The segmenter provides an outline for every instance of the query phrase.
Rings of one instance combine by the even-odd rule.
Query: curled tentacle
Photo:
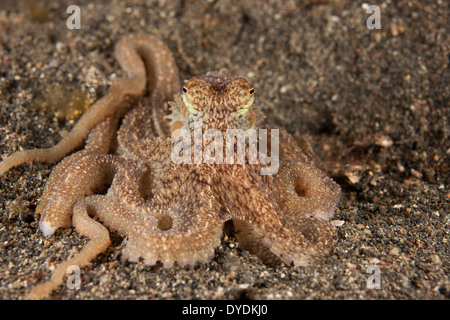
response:
[[[196,170],[178,170],[179,175],[169,171],[167,175],[163,175],[153,192],[153,198],[147,204],[145,208],[147,218],[132,231],[127,233],[128,240],[123,256],[134,262],[142,256],[146,263],[152,265],[160,260],[166,268],[172,266],[175,261],[180,265],[193,264],[197,262],[207,262],[213,257],[215,248],[219,245],[224,223],[228,217],[220,210],[221,206],[213,196],[211,188],[205,180],[203,175]],[[126,211],[133,207],[132,203],[127,203]],[[103,218],[111,219],[109,216]],[[105,224],[109,225],[106,219]]]
[[[308,215],[328,221],[334,216],[335,209],[340,196],[340,187],[322,171],[310,164],[297,162],[289,162],[280,168],[278,173],[274,179],[274,186],[273,190],[278,194],[278,198],[279,207],[287,213]]]
[[[111,182],[117,169],[132,160],[127,160],[111,155],[87,155],[71,164],[59,178],[50,192],[41,216],[40,226],[45,235],[52,235],[57,228],[71,226],[71,221],[72,209],[77,202],[87,195],[91,194],[94,189],[101,187],[106,183]],[[136,170],[139,167],[135,164]]]
[[[100,253],[104,251],[110,244],[110,239],[108,230],[101,224],[92,219],[90,216],[95,216],[97,212],[102,210],[100,203],[93,197],[87,197],[80,201],[74,206],[73,213],[73,224],[77,231],[91,239],[81,251],[73,257],[59,264],[53,273],[50,280],[35,287],[27,296],[28,299],[41,299],[48,295],[60,285],[70,266],[74,265],[80,267],[89,265],[90,261],[96,257]]]
[[[86,145],[84,149],[73,154],[63,159],[53,170],[47,182],[43,193],[36,209],[37,213],[41,214],[44,210],[51,194],[54,189],[55,185],[60,177],[70,166],[70,165],[89,154],[104,154],[108,153],[117,127],[117,119],[109,117],[99,124],[90,132],[86,142]]]
[[[336,244],[336,238],[335,229],[329,222],[318,219],[307,217],[299,213],[286,213],[281,210],[274,198],[270,189],[259,182],[260,177],[250,174],[244,170],[235,169],[223,183],[224,190],[220,192],[226,196],[225,200],[234,220],[241,231],[235,236],[244,244],[250,244],[249,250],[255,253],[262,252],[267,258],[266,248],[279,257],[283,262],[297,266],[314,265],[324,257],[330,255]],[[226,190],[235,190],[235,193],[226,193]],[[238,180],[232,175],[239,176]]]

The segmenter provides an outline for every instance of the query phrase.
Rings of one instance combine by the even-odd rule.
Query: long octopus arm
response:
[[[90,261],[109,246],[110,242],[109,233],[103,225],[90,218],[90,216],[99,216],[102,212],[104,217],[113,214],[120,205],[113,200],[101,195],[85,196],[90,193],[94,187],[102,184],[106,181],[112,182],[114,175],[126,174],[131,179],[128,193],[139,194],[138,185],[141,170],[135,162],[111,155],[90,155],[85,153],[81,160],[76,157],[64,166],[64,170],[49,189],[41,217],[40,226],[45,235],[50,235],[59,227],[74,225],[77,231],[91,239],[79,254],[58,265],[49,281],[39,285],[31,291],[27,298],[32,299],[39,299],[43,298],[60,285],[68,267],[74,265],[80,267],[88,265]],[[137,214],[128,213],[111,219],[122,219],[117,227],[124,234],[134,226],[134,222],[142,221]],[[97,143],[102,142],[101,139],[93,139],[89,138],[86,151],[98,150],[106,147],[100,147]],[[105,129],[110,121],[106,120],[95,128],[92,133],[99,133],[104,126]],[[81,171],[85,175],[80,175]]]
[[[160,260],[168,269],[176,261],[179,265],[194,264],[198,262],[208,262],[214,255],[214,250],[220,243],[220,238],[222,234],[223,221],[219,219],[214,219],[215,213],[211,207],[199,202],[183,210],[190,210],[191,214],[180,216],[173,212],[180,208],[173,208],[166,211],[166,215],[157,215],[159,219],[151,215],[144,215],[129,210],[124,206],[103,195],[93,195],[78,202],[73,208],[73,224],[77,231],[91,239],[81,252],[77,254],[72,258],[60,264],[54,271],[50,280],[35,287],[28,296],[29,299],[40,299],[46,296],[60,285],[66,273],[69,266],[74,265],[80,267],[88,265],[90,261],[109,246],[110,242],[109,233],[103,225],[93,220],[90,216],[98,217],[106,225],[116,230],[121,234],[129,237],[121,258],[136,262],[139,258],[143,258],[146,264],[153,265]],[[197,223],[199,218],[204,224]]]
[[[53,170],[47,182],[43,193],[40,199],[39,204],[36,209],[36,213],[41,214],[44,210],[57,182],[63,173],[74,163],[89,154],[106,154],[109,152],[117,126],[117,117],[112,117],[110,116],[96,126],[89,134],[86,143],[85,148],[63,159]]]
[[[136,34],[122,38],[115,47],[115,55],[121,67],[127,74],[127,78],[120,78],[115,80],[105,96],[92,105],[83,115],[68,134],[57,144],[50,148],[18,151],[0,162],[0,176],[11,168],[25,162],[29,162],[34,160],[42,162],[58,161],[75,148],[81,144],[88,133],[94,126],[110,115],[117,113],[126,100],[126,96],[134,96],[141,95],[145,92],[147,83],[151,91],[151,103],[163,103],[168,100],[172,99],[178,84],[178,76],[173,57],[170,51],[164,43],[155,36],[143,34]]]
[[[158,185],[153,194],[153,198],[149,201],[143,198],[139,188],[142,181],[142,172],[133,161],[110,156],[90,156],[86,163],[98,163],[97,168],[92,167],[92,171],[97,171],[101,168],[114,167],[114,177],[111,188],[106,196],[96,195],[89,197],[91,203],[96,209],[93,215],[101,220],[107,226],[115,230],[122,235],[127,236],[127,243],[122,255],[125,259],[135,262],[142,257],[147,265],[154,265],[158,261],[162,262],[165,267],[170,267],[176,262],[180,265],[194,264],[198,262],[208,262],[214,255],[214,249],[220,244],[220,240],[223,230],[223,225],[227,218],[220,210],[220,205],[212,194],[211,190],[198,174],[192,172],[179,176],[170,172]],[[48,208],[51,212],[60,212],[51,207],[53,202],[49,201]]]
[[[75,204],[87,195],[91,194],[94,190],[113,180],[115,173],[120,168],[127,165],[132,160],[125,160],[113,155],[87,155],[77,161],[74,161],[60,176],[54,184],[52,189],[48,191],[48,195],[45,201],[45,207],[43,207],[40,222],[40,227],[45,235],[52,235],[59,227],[71,227],[71,222],[72,210]],[[133,163],[137,169],[137,164]]]
[[[67,274],[69,266],[74,266],[81,267],[89,265],[91,260],[95,258],[100,253],[104,251],[111,244],[108,230],[100,223],[92,219],[90,216],[101,209],[99,202],[91,197],[84,198],[84,199],[77,203],[73,209],[73,224],[77,231],[91,239],[81,251],[73,257],[59,264],[53,272],[50,280],[40,284],[33,288],[33,289],[25,298],[34,300],[43,298],[47,296],[61,284],[65,275]]]
[[[49,230],[53,232],[57,227],[69,224],[73,224],[78,232],[92,239],[80,253],[57,267],[49,281],[38,286],[30,293],[29,298],[37,299],[45,297],[61,283],[68,266],[75,265],[82,267],[106,249],[110,242],[107,229],[91,218],[98,218],[108,227],[127,237],[127,241],[122,257],[131,261],[137,261],[142,257],[146,264],[153,265],[159,260],[166,267],[170,267],[176,262],[180,265],[192,264],[209,261],[214,255],[214,249],[219,245],[224,223],[228,217],[220,210],[221,206],[212,194],[211,189],[198,173],[194,171],[188,172],[184,170],[177,172],[169,171],[162,179],[154,191],[153,199],[147,201],[141,194],[140,186],[143,182],[143,170],[136,162],[111,155],[88,155],[71,164],[55,185],[46,206],[40,223],[44,233]],[[110,180],[112,185],[106,195],[85,196],[93,186]],[[66,186],[71,186],[72,191],[66,190]]]
[[[189,210],[190,214],[186,215],[179,211],[179,207],[175,206],[166,210],[164,214],[147,215],[131,210],[125,205],[114,201],[107,196],[101,195],[93,195],[80,200],[73,208],[73,224],[78,232],[90,238],[89,242],[78,254],[57,266],[49,281],[40,284],[34,288],[26,298],[31,299],[40,299],[48,295],[61,284],[69,266],[74,265],[81,267],[88,265],[92,259],[105,250],[110,244],[110,237],[105,225],[116,230],[121,234],[128,237],[122,258],[135,262],[142,257],[147,265],[153,265],[158,261],[162,262],[167,269],[176,262],[180,265],[193,264],[197,262],[208,262],[214,255],[214,250],[220,243],[224,221],[217,218],[217,214],[212,206],[212,202],[208,205],[199,200],[187,207],[183,207],[183,210]],[[93,217],[99,218],[104,224],[95,221]],[[186,205],[181,201],[180,206]],[[202,223],[198,222],[199,218]]]

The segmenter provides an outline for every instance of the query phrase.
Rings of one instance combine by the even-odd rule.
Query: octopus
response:
[[[61,284],[69,265],[86,266],[110,245],[109,229],[114,229],[127,240],[121,257],[133,263],[142,260],[148,265],[154,265],[158,262],[168,269],[175,264],[182,266],[208,262],[215,257],[215,249],[220,245],[225,223],[231,220],[234,226],[235,237],[243,247],[263,260],[273,259],[291,266],[314,266],[332,254],[337,242],[337,232],[332,220],[340,195],[340,187],[324,173],[317,158],[306,142],[301,148],[285,130],[261,125],[264,116],[255,101],[255,89],[246,79],[235,76],[225,69],[194,77],[180,86],[174,57],[168,47],[156,35],[132,34],[121,39],[115,46],[116,58],[127,77],[114,79],[107,93],[87,110],[64,138],[52,148],[18,151],[0,162],[0,176],[14,166],[30,161],[59,162],[51,172],[36,211],[40,215],[39,226],[44,235],[52,236],[58,228],[74,227],[76,231],[90,239],[80,252],[57,266],[49,280],[34,287],[27,298],[38,299],[46,297]],[[250,161],[250,140],[245,138],[245,163],[174,161],[174,150],[181,136],[194,136],[197,122],[203,131],[214,129],[223,134],[230,129],[243,130],[264,128],[272,133],[278,130],[278,166],[275,174],[261,174],[261,170],[269,165],[260,160]],[[200,144],[180,151],[183,156],[192,156],[191,152],[211,150],[212,139],[203,139]],[[209,154],[216,159],[223,156],[216,148]],[[72,151],[84,143],[84,148],[76,152]]]

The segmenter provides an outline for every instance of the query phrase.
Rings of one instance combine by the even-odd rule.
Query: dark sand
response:
[[[324,160],[328,171],[342,186],[343,192],[336,216],[346,223],[339,228],[340,241],[333,255],[315,268],[267,267],[240,246],[230,234],[216,251],[216,258],[207,264],[169,270],[121,261],[122,238],[113,233],[113,245],[93,261],[93,265],[82,269],[82,290],[74,291],[62,286],[50,296],[57,299],[379,299],[450,299],[449,186],[449,99],[450,95],[449,1],[377,1],[381,8],[381,30],[369,30],[366,26],[367,13],[358,1],[300,1],[194,1],[166,1],[162,4],[138,1],[79,1],[82,12],[82,30],[67,30],[66,25],[68,1],[1,1],[0,7],[0,155],[5,156],[17,150],[53,146],[73,125],[76,120],[66,120],[59,112],[42,110],[36,101],[58,83],[69,92],[80,90],[95,98],[101,97],[107,90],[112,74],[123,75],[113,57],[113,46],[119,38],[132,32],[153,32],[159,34],[175,53],[182,79],[223,67],[252,81],[257,91],[256,99],[268,117],[266,123],[282,126],[295,136],[308,135],[317,154]],[[15,167],[0,178],[0,299],[20,299],[37,283],[47,279],[55,265],[83,247],[87,240],[72,229],[60,230],[50,238],[43,237],[33,212],[54,164],[33,163]],[[367,289],[367,267],[374,264],[380,268],[381,289]]]

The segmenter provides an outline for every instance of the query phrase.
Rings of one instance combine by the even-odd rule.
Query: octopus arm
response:
[[[36,213],[41,214],[43,213],[46,207],[52,193],[55,189],[55,186],[61,176],[71,165],[89,154],[107,154],[109,151],[117,129],[117,117],[109,117],[100,123],[89,133],[86,144],[84,149],[74,153],[64,159],[57,165],[56,165],[47,181],[44,191],[40,199],[39,204],[36,209]],[[51,234],[50,230],[45,230],[43,234]]]
[[[174,166],[163,175],[153,192],[153,199],[140,209],[148,213],[138,227],[125,234],[128,238],[127,245],[123,252],[124,257],[134,262],[142,256],[146,264],[152,265],[159,261],[163,263],[165,267],[170,267],[176,262],[180,265],[191,265],[197,262],[206,262],[214,258],[214,249],[219,245],[223,230],[223,226],[227,218],[220,210],[221,206],[214,196],[209,186],[195,170],[184,170]],[[128,210],[136,206],[129,202]],[[118,225],[111,225],[115,230]]]
[[[122,38],[115,47],[115,55],[121,67],[127,74],[127,78],[119,78],[114,80],[106,95],[91,106],[77,122],[70,132],[57,144],[50,148],[18,151],[9,156],[0,163],[0,176],[13,167],[25,162],[35,161],[44,162],[58,161],[81,144],[91,129],[107,117],[111,115],[123,115],[131,106],[126,101],[127,96],[140,96],[150,87],[152,105],[159,105],[173,98],[178,86],[178,74],[173,56],[165,44],[156,36],[144,34],[135,34]]]
[[[335,228],[328,220],[321,219],[322,215],[314,216],[315,211],[310,211],[313,206],[306,206],[302,203],[289,204],[289,207],[279,207],[285,202],[284,197],[280,197],[279,190],[286,190],[292,188],[291,181],[282,176],[275,177],[273,187],[262,187],[261,183],[257,181],[258,177],[242,170],[238,174],[230,175],[225,184],[227,189],[237,191],[229,194],[226,202],[231,212],[234,223],[237,228],[236,238],[250,251],[260,256],[264,260],[273,260],[268,250],[288,265],[301,266],[308,266],[316,264],[332,253],[337,241]],[[334,210],[339,195],[339,191],[328,187],[327,183],[320,179],[307,180],[309,184],[318,183],[332,193],[333,203],[330,207],[328,200],[328,195],[323,196],[315,191],[308,196],[314,198],[318,212],[325,208],[328,215]],[[288,174],[296,175],[296,170],[290,170]],[[301,195],[293,195],[301,201]],[[282,179],[283,183],[279,181],[276,179]],[[306,186],[316,188],[315,186]]]

